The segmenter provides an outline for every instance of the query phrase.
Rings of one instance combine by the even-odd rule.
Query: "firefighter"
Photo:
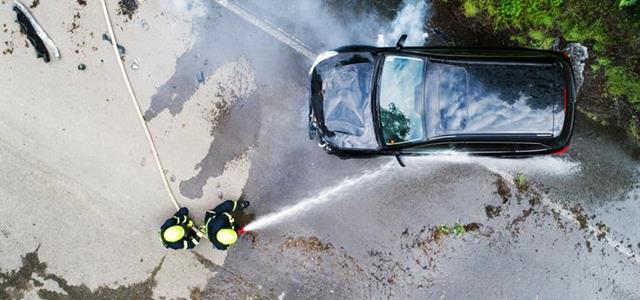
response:
[[[192,249],[198,244],[202,234],[199,230],[193,227],[194,223],[188,216],[189,212],[187,207],[183,207],[170,218],[166,220],[160,229],[160,237],[163,244],[166,248],[178,250],[181,249]]]
[[[231,200],[227,200],[210,210],[206,212],[204,222],[204,231],[215,248],[219,250],[225,250],[236,242],[240,229],[232,214],[238,210],[247,208],[250,205],[248,201],[241,200],[235,201]]]

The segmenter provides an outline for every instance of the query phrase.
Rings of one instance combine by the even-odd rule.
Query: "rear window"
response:
[[[424,71],[425,63],[423,59],[411,57],[390,55],[385,57],[380,78],[379,96],[380,114],[380,121],[385,144],[389,145],[405,143],[418,140],[424,139],[424,124],[423,119],[425,98],[424,97]]]

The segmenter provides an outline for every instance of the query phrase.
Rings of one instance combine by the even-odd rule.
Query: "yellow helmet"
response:
[[[185,231],[183,227],[179,225],[175,225],[166,229],[163,233],[163,237],[165,241],[170,242],[176,242],[182,239],[185,235]]]
[[[237,234],[233,229],[223,228],[225,229],[220,229],[216,234],[216,239],[221,243],[225,245],[229,245],[234,244],[237,240],[238,235]]]

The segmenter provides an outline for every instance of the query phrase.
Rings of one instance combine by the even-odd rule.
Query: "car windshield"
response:
[[[379,95],[380,115],[380,120],[384,143],[390,145],[404,143],[424,139],[423,122],[424,107],[425,99],[423,94],[424,60],[418,58],[390,55],[385,57],[380,79]]]

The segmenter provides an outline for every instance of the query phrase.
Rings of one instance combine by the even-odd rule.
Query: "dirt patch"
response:
[[[51,280],[57,284],[63,292],[59,292],[42,289],[37,290],[37,295],[43,299],[152,299],[153,293],[153,289],[156,285],[155,277],[163,264],[164,258],[160,261],[158,266],[152,271],[149,278],[144,281],[126,286],[120,286],[113,288],[102,286],[92,291],[90,288],[83,284],[77,286],[69,284],[67,280],[55,274],[47,273],[47,264],[39,261],[38,252],[39,246],[34,251],[26,254],[22,258],[22,266],[16,271],[4,272],[0,272],[0,299],[19,299],[24,297],[24,293],[34,288],[40,288],[44,285],[43,281]]]
[[[439,241],[444,237],[449,235],[450,233],[447,231],[439,230],[439,228],[433,228],[435,229],[431,229],[431,236],[430,234],[431,239],[430,240],[433,241]],[[420,243],[421,246],[426,246],[427,242],[429,242],[429,240],[422,240]]]
[[[24,297],[24,293],[36,286],[42,285],[42,283],[36,279],[34,279],[34,274],[44,274],[47,267],[45,263],[41,263],[38,258],[39,245],[34,251],[26,254],[22,258],[22,266],[17,271],[13,270],[9,272],[0,272],[0,299],[19,299]]]
[[[86,0],[77,0],[77,2],[79,5],[86,6],[87,4]]]
[[[510,229],[511,233],[514,237],[519,235],[521,231],[521,227],[520,226],[533,212],[533,208],[530,207],[530,208],[522,210],[522,213],[512,220],[508,227]]]
[[[206,84],[195,93],[193,97],[204,95],[208,98],[212,99],[213,108],[205,112],[205,118],[211,125],[211,134],[213,135],[214,129],[230,114],[231,110],[242,106],[242,101],[254,94],[257,88],[255,82],[255,76],[245,57],[229,63],[228,63],[217,69],[216,72],[205,80]]]
[[[559,228],[566,232],[566,228],[567,228],[563,220],[561,219],[560,214],[558,211],[554,210],[552,210],[552,216]]]
[[[596,223],[596,227],[598,231],[596,236],[598,240],[602,240],[610,230],[608,226],[605,224],[601,222]],[[640,247],[640,242],[639,245]]]
[[[586,239],[585,244],[589,253],[591,253],[593,249],[592,246],[591,242],[588,239],[587,241]]]
[[[529,200],[528,201],[530,206],[537,206],[541,204],[542,202],[542,195],[537,191],[533,189],[530,189],[529,198]]]
[[[588,226],[587,218],[584,214],[584,212],[580,204],[576,204],[571,210],[579,224],[579,228],[582,229],[586,229]]]
[[[299,249],[305,252],[316,252],[327,251],[335,248],[331,243],[325,242],[320,241],[320,239],[314,236],[310,237],[296,237],[298,238],[289,237],[284,241],[281,247],[283,250],[294,249]]]
[[[191,289],[190,294],[190,299],[195,300],[200,300],[204,299],[203,295],[203,291],[199,288],[197,287],[193,289]]]
[[[474,222],[464,225],[464,227],[466,232],[471,232],[478,231],[482,225],[482,224]]]
[[[73,20],[71,24],[71,28],[70,28],[69,32],[74,33],[76,29],[77,29],[80,27],[80,23],[79,21],[81,18],[80,14],[78,11],[77,13],[73,15]]]
[[[502,208],[503,207],[499,206],[486,205],[485,208],[485,212],[488,218],[491,219],[500,215]]]
[[[39,5],[40,1],[41,0],[33,0],[31,5],[28,7],[32,9],[37,7]]]
[[[117,12],[118,14],[126,16],[131,20],[136,12],[139,6],[137,0],[119,0],[118,5],[119,7]]]
[[[497,189],[496,193],[502,198],[503,202],[503,204],[508,202],[510,199],[512,195],[511,190],[508,184],[505,180],[505,179],[500,176],[498,176],[494,184],[496,185]]]

